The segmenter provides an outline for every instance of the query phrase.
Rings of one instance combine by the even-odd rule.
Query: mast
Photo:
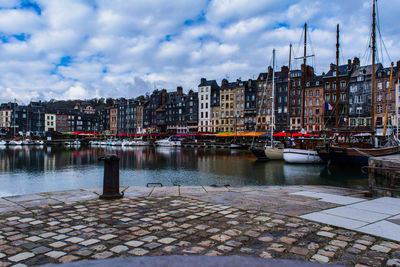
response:
[[[339,104],[340,94],[339,75],[339,24],[337,24],[337,34],[336,53],[336,130],[340,129],[339,128]]]
[[[272,79],[272,95],[271,97],[272,105],[271,112],[272,110],[271,132],[271,148],[273,145],[273,138],[274,124],[275,126],[274,119],[274,108],[275,84],[275,49],[273,49],[273,63],[272,70],[273,68]]]
[[[13,128],[13,137],[15,137],[15,125],[16,127],[15,120],[15,115],[16,103],[16,99],[14,99],[13,112],[13,125],[14,123]]]
[[[394,64],[392,61],[391,65],[391,69],[389,82],[389,86],[388,93],[386,97],[387,97],[387,101],[385,115],[384,127],[383,132],[383,136],[386,136],[386,132],[388,117],[388,110],[390,99],[391,90],[393,74],[393,68]]]
[[[304,125],[305,109],[305,94],[306,76],[307,69],[306,66],[306,62],[307,54],[306,56],[307,37],[307,23],[305,23],[304,26],[304,48],[303,67],[304,68],[303,70],[302,93],[302,98],[301,125],[302,130],[304,129]]]
[[[375,18],[376,14],[375,9],[375,4],[376,0],[373,0],[373,4],[372,25],[372,80],[371,101],[371,106],[372,104],[371,111],[371,115],[372,141],[374,145],[375,143],[375,63],[376,43],[376,25]]]
[[[290,100],[289,102],[290,96],[290,81],[291,63],[291,56],[292,44],[290,44],[289,49],[289,55],[288,72],[288,78],[287,95],[287,115],[286,130],[289,130],[290,120],[289,111],[290,109],[289,110],[290,105],[289,107]]]

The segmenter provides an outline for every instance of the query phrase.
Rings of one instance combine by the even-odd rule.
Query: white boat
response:
[[[115,141],[111,141],[111,146],[121,146],[122,145],[122,141],[118,140],[113,140]]]
[[[283,150],[283,158],[287,163],[304,164],[318,164],[323,162],[321,158],[318,156],[318,152],[314,150],[300,149],[292,148],[288,148]]]
[[[67,146],[71,146],[78,147],[82,144],[81,143],[79,140],[74,140],[76,141],[66,141],[65,144]]]
[[[14,139],[12,140],[7,144],[12,145],[19,145],[17,146],[22,145],[22,142],[23,141]]]
[[[4,140],[0,140],[0,145],[4,145],[3,146],[7,145],[7,142]]]
[[[240,149],[245,148],[243,146],[239,144],[231,143],[230,146],[231,149]]]
[[[130,145],[133,146],[147,146],[151,145],[149,141],[137,140],[132,140],[134,141],[130,141]]]
[[[121,144],[123,146],[129,146],[130,144],[131,143],[127,140],[123,140]]]
[[[97,146],[98,145],[98,141],[94,140],[90,140],[92,141],[89,141],[89,145],[92,146]]]
[[[34,143],[36,145],[44,145],[44,141],[42,140],[35,140]]]
[[[22,145],[34,145],[34,143],[31,139],[27,138],[23,141],[22,140]]]
[[[156,141],[155,144],[159,146],[170,147],[182,146],[181,145],[181,139],[180,141],[177,137],[171,136],[168,138]]]
[[[265,147],[264,151],[265,153],[265,154],[269,160],[283,160],[284,148],[272,147]]]

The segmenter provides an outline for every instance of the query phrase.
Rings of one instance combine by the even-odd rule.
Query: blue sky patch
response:
[[[73,59],[69,56],[65,56],[61,58],[59,64],[56,65],[58,66],[69,66],[72,60]]]
[[[22,0],[20,5],[21,9],[31,9],[35,11],[38,15],[41,15],[41,11],[42,13],[40,6],[34,1],[26,0]]]

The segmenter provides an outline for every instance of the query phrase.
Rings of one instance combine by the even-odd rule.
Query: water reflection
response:
[[[281,161],[257,162],[250,152],[241,150],[236,150],[154,147],[109,147],[80,149],[75,147],[66,149],[54,147],[29,147],[15,146],[8,148],[0,148],[0,180],[2,184],[0,195],[20,194],[101,186],[102,182],[103,163],[98,161],[98,157],[112,152],[120,156],[121,184],[126,185],[145,185],[149,182],[160,182],[166,185],[209,185],[213,184],[226,185],[278,185],[301,184],[319,184],[354,187],[366,187],[366,179],[358,169],[354,170],[329,169],[321,165],[288,165]]]

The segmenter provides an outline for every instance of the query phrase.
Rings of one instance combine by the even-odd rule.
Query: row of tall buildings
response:
[[[201,78],[197,92],[184,93],[182,87],[177,87],[176,91],[168,92],[164,89],[154,91],[150,94],[132,99],[119,99],[70,101],[68,106],[64,101],[32,102],[28,105],[20,105],[11,102],[0,105],[0,134],[44,134],[48,132],[94,132],[106,134],[161,133],[197,133],[269,131],[273,128],[276,132],[286,130],[316,132],[337,127],[358,130],[371,129],[372,98],[375,98],[375,121],[378,128],[383,128],[386,111],[388,125],[397,126],[399,122],[397,117],[400,112],[400,60],[394,68],[392,84],[389,83],[391,69],[376,63],[375,73],[372,73],[372,65],[361,66],[358,58],[355,58],[338,67],[332,63],[327,72],[317,76],[311,66],[303,66],[299,69],[289,71],[288,67],[284,66],[274,72],[275,82],[274,89],[272,84],[273,70],[270,66],[266,72],[260,73],[256,79],[230,81],[223,79],[219,85],[215,80]],[[372,96],[372,78],[375,74],[376,90]],[[337,84],[337,70],[339,71]]]
[[[377,128],[382,128],[385,120],[385,113],[388,113],[386,124],[397,127],[398,123],[397,116],[400,112],[400,60],[395,67],[393,71],[392,85],[390,79],[391,68],[384,67],[380,64],[376,64],[375,73],[372,73],[372,65],[362,66],[357,57],[338,67],[331,63],[329,70],[321,75],[316,75],[312,67],[303,65],[300,70],[290,70],[285,65],[279,70],[275,70],[275,88],[272,83],[273,69],[269,67],[267,72],[259,74],[257,80],[253,80],[230,82],[223,79],[220,86],[214,81],[202,79],[199,88],[199,132],[266,131],[273,129],[277,131],[290,130],[313,132],[318,132],[322,130],[340,128],[344,129],[365,130],[371,128],[372,119],[372,98],[375,98],[374,115]],[[374,95],[372,96],[372,78],[375,74],[376,89]],[[338,80],[336,74],[338,70]]]

